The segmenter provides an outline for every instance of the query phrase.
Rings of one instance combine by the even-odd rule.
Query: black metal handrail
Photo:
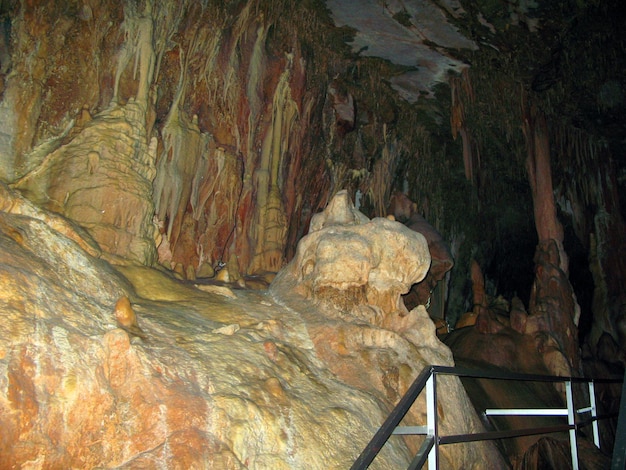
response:
[[[428,365],[418,376],[361,453],[352,466],[351,470],[366,470],[396,429],[422,391],[426,386],[427,425],[416,428],[410,432],[404,432],[400,434],[425,434],[426,438],[408,468],[413,469],[421,468],[427,460],[434,464],[430,467],[438,468],[438,446],[440,445],[534,435],[565,431],[570,431],[570,445],[572,456],[572,468],[578,468],[576,437],[575,433],[580,427],[591,424],[596,425],[599,420],[615,417],[617,412],[600,416],[596,414],[594,384],[607,383],[622,383],[624,379],[600,379],[581,377],[571,377],[516,373],[503,371],[480,371],[459,367]],[[569,424],[512,430],[440,436],[437,428],[436,403],[437,399],[435,378],[438,374],[473,378],[557,383],[563,381],[566,385],[567,409],[548,409],[539,411],[554,411],[554,416],[567,416]],[[574,410],[571,383],[587,383],[590,391],[590,406],[581,410]],[[590,418],[576,422],[575,412],[592,412]],[[594,430],[594,443],[599,446],[596,426]],[[492,410],[494,414],[498,411],[516,411],[514,410]]]

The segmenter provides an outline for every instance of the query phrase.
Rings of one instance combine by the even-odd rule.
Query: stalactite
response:
[[[317,178],[306,177],[306,160],[315,158],[312,144],[315,140],[315,133],[311,131],[317,118],[315,114],[315,107],[317,103],[317,94],[314,88],[307,86],[307,63],[303,56],[299,45],[294,45],[294,66],[292,72],[292,92],[294,101],[300,105],[299,125],[294,126],[293,144],[290,153],[290,159],[284,173],[283,198],[287,223],[287,228],[285,256],[288,261],[294,256],[297,242],[303,234],[304,228],[309,226],[303,218],[302,212],[305,199],[303,193],[309,191],[310,180]],[[320,180],[324,183],[325,179],[320,173],[314,172]],[[318,195],[323,194],[324,190],[314,193]]]
[[[253,153],[255,125],[261,112],[263,105],[262,80],[266,62],[265,51],[265,44],[268,30],[261,21],[257,29],[257,34],[248,70],[248,79],[246,89],[246,95],[248,99],[249,108],[248,125],[248,143],[247,154],[249,155]]]
[[[481,315],[487,315],[487,311],[488,303],[485,288],[485,279],[481,268],[478,262],[472,258],[470,271],[472,284],[473,305],[471,312],[478,317]]]
[[[557,217],[554,202],[552,176],[550,165],[550,154],[549,135],[545,116],[535,109],[531,109],[524,114],[523,129],[527,144],[527,156],[526,165],[528,177],[533,195],[533,199],[535,214],[535,223],[540,243],[544,240],[555,240],[561,247],[561,268],[566,274],[568,270],[567,257],[562,249],[563,235],[563,229]]]
[[[463,124],[463,110],[462,101],[458,97],[458,93],[457,89],[459,85],[458,80],[455,76],[450,79],[451,100],[450,117],[451,129],[453,138],[456,139],[459,131]]]
[[[153,35],[153,40],[155,55],[154,76],[156,81],[160,76],[161,67],[163,55],[175,45],[174,39],[183,18],[188,12],[188,2],[185,0],[181,0],[177,2],[157,1],[153,9],[153,17],[154,29],[157,33]]]
[[[465,176],[467,180],[472,181],[474,180],[474,168],[472,152],[472,147],[471,138],[466,128],[462,126],[458,131],[462,138],[463,160],[465,172]]]
[[[293,63],[293,54],[286,54],[286,64],[277,84],[272,104],[272,119],[264,137],[260,161],[255,173],[255,182],[257,201],[257,211],[255,215],[255,224],[253,236],[256,242],[252,264],[252,272],[276,271],[281,267],[284,260],[283,254],[286,232],[286,219],[282,202],[280,173],[285,155],[289,152],[291,136],[294,124],[298,116],[298,107],[291,97],[290,80]]]
[[[224,27],[220,22],[215,24],[205,24],[200,27],[198,38],[198,43],[201,48],[201,53],[198,58],[198,71],[194,78],[194,86],[198,88],[202,84],[207,90],[209,103],[213,103],[217,102],[219,85],[222,83],[219,77],[220,69],[217,64],[220,51],[223,45],[224,37],[223,31]]]
[[[156,58],[153,46],[153,34],[152,3],[147,1],[143,13],[136,12],[134,4],[130,2],[126,3],[124,10],[125,14],[124,26],[125,34],[125,39],[122,49],[119,54],[114,85],[113,100],[117,101],[119,97],[119,91],[120,79],[130,60],[134,59],[133,78],[138,80],[138,86],[135,98],[137,102],[147,109],[148,103],[148,93],[152,82]]]
[[[393,176],[395,172],[400,156],[397,150],[397,144],[394,139],[388,136],[386,126],[384,126],[383,132],[385,138],[380,157],[374,165],[372,173],[369,177],[368,182],[369,189],[366,195],[371,200],[374,211],[374,216],[381,217],[386,216],[386,209],[391,196]]]
[[[183,59],[185,55],[180,52],[180,72],[177,90],[165,123],[161,131],[163,143],[163,151],[159,157],[157,175],[154,184],[154,198],[156,214],[159,220],[167,220],[167,239],[171,245],[171,250],[174,251],[179,236],[187,206],[192,198],[194,186],[193,182],[198,176],[198,171],[206,160],[209,149],[210,136],[200,131],[196,115],[190,121],[180,109],[185,94],[187,62]]]
[[[468,72],[468,69],[464,69],[460,76],[450,78],[451,98],[451,107],[450,112],[451,127],[453,138],[456,139],[458,134],[460,134],[462,141],[463,159],[466,179],[470,181],[474,181],[476,161],[473,152],[473,140],[466,123],[464,103],[472,104],[474,100],[474,94]]]
[[[213,148],[210,144],[206,159],[202,158],[204,170],[199,169],[194,181],[197,186],[197,199],[192,196],[193,218],[198,221],[198,226],[196,238],[196,250],[198,258],[198,269],[205,263],[214,266],[221,262],[227,262],[230,258],[230,247],[235,245],[241,237],[241,224],[237,222],[243,219],[236,214],[241,210],[244,203],[241,198],[244,183],[242,176],[244,171],[242,158],[233,155],[221,147]]]

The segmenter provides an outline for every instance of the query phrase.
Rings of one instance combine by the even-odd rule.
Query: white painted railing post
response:
[[[429,470],[438,470],[438,441],[437,418],[436,393],[436,373],[433,371],[427,381],[426,386],[427,423],[427,436],[433,436],[433,445],[429,453],[428,462]]]
[[[592,420],[593,418],[592,424],[594,443],[599,449],[600,447],[599,430],[597,418],[597,408],[596,403],[595,388],[593,380],[588,382],[590,402],[590,409]]]
[[[576,411],[574,407],[572,389],[572,384],[571,380],[565,381],[566,391],[567,411],[568,419],[568,423],[570,426],[575,426],[575,415]],[[576,431],[575,427],[572,427],[569,431],[570,442],[570,446],[572,461],[572,468],[575,470],[579,469],[578,457],[577,448]]]

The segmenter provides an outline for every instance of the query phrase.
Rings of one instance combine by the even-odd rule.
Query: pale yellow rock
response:
[[[401,295],[407,293],[411,286],[424,278],[430,267],[431,259],[426,240],[422,235],[397,222],[382,218],[369,219],[355,209],[345,191],[340,191],[329,203],[326,209],[312,218],[309,234],[300,240],[294,259],[271,283],[274,290],[288,290],[297,289],[307,297],[316,299],[340,311],[357,315],[366,314],[367,318],[382,318],[395,314],[405,315],[407,311],[401,299]],[[374,309],[372,317],[369,310],[364,310],[361,305],[368,305]]]
[[[223,268],[219,270],[215,276],[215,280],[222,282],[227,282],[225,283],[231,282],[231,277],[227,266],[224,266]]]
[[[186,280],[194,281],[196,278],[196,274],[194,266],[188,265],[185,271],[185,276]]]
[[[121,266],[117,265],[116,270],[122,273],[125,277],[131,281],[138,295],[145,298],[162,301],[175,302],[192,297],[196,290],[191,286],[183,284],[173,277],[171,271],[159,270],[135,265]]]
[[[237,298],[236,294],[229,288],[226,286],[211,285],[201,284],[196,284],[195,287],[200,290],[211,293],[216,294],[233,299]]]
[[[27,216],[42,221],[51,228],[63,234],[74,241],[92,256],[97,257],[101,256],[101,251],[96,242],[89,237],[87,233],[65,218],[53,213],[40,209],[18,192],[10,188],[0,181],[0,211]]]
[[[184,266],[181,264],[183,263],[176,263],[173,270],[174,270],[174,274],[175,273],[182,278],[183,278],[184,274]]]
[[[152,220],[154,209],[152,201],[152,180],[155,174],[154,160],[156,156],[150,153],[145,133],[145,109],[133,101],[122,107],[113,106],[94,116],[92,121],[68,142],[46,156],[41,164],[16,182],[14,186],[24,192],[30,200],[74,221],[86,229],[104,251],[140,263],[151,264],[158,258],[154,242]]]
[[[232,325],[227,325],[213,330],[212,332],[216,334],[227,335],[225,336],[230,336],[234,334],[238,331],[240,330],[240,326],[237,324],[230,324]]]
[[[200,267],[197,273],[196,277],[200,279],[205,278],[211,278],[215,276],[215,272],[213,268],[210,264],[206,263],[203,263]]]

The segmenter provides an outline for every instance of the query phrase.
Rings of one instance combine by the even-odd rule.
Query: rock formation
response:
[[[133,262],[150,265],[156,261],[155,241],[158,228],[153,224],[152,183],[156,173],[155,164],[156,139],[148,147],[145,132],[145,112],[142,106],[134,102],[129,102],[123,107],[113,105],[87,122],[72,140],[48,155],[36,169],[17,181],[13,186],[19,189],[34,203],[67,217],[84,227],[105,251],[111,255]]]
[[[37,208],[3,184],[0,201],[0,308],[2,312],[0,355],[0,453],[3,467],[80,468],[101,467],[129,468],[163,466],[170,468],[279,469],[348,468],[423,365],[433,361],[451,363],[450,352],[435,338],[433,326],[422,307],[409,313],[396,310],[388,299],[370,307],[393,318],[388,328],[359,319],[328,318],[329,304],[322,311],[298,293],[298,310],[291,309],[293,297],[281,289],[292,270],[272,286],[272,294],[222,288],[200,290],[183,284],[160,271],[138,266],[120,266],[116,269],[98,257],[101,252],[85,232],[61,216]],[[372,262],[369,276],[381,299],[384,293],[395,296],[427,271],[429,259],[423,237],[395,223],[381,219],[348,226],[344,219],[325,219],[309,237],[323,240],[325,234],[338,243],[333,248],[338,253],[349,252],[357,236],[379,262]],[[478,430],[481,426],[457,380],[443,381],[440,420],[443,429]],[[485,455],[498,459],[492,447],[483,446],[453,447],[443,453],[444,468],[483,468]],[[394,439],[387,445],[372,468],[406,468],[415,445]],[[399,255],[398,246],[417,248],[417,254],[405,257],[413,266],[390,263],[389,254]],[[308,273],[331,274],[341,268],[328,265]],[[323,277],[302,283],[324,289]],[[345,262],[346,256],[333,257],[322,249],[327,261]],[[385,235],[398,244],[379,245]],[[423,419],[423,411],[415,411],[414,419]],[[306,239],[300,253],[308,252]],[[386,229],[377,236],[375,227]]]
[[[328,365],[331,371],[351,386],[374,394],[387,403],[395,403],[403,395],[418,371],[427,364],[454,365],[450,351],[437,339],[434,325],[422,304],[408,313],[401,296],[425,277],[431,262],[425,237],[397,222],[382,218],[369,219],[354,208],[346,191],[340,191],[330,202],[325,211],[313,217],[308,235],[301,240],[295,257],[276,277],[269,288],[272,295],[288,307],[299,310],[305,319],[314,350]],[[457,378],[447,377],[441,379],[447,392],[441,395],[440,427],[441,433],[470,432],[477,432],[481,425],[474,415]],[[483,467],[501,468],[502,462],[489,443],[476,446],[441,447],[444,467],[458,468]],[[419,401],[413,412],[410,419],[416,423],[425,423],[424,401]],[[472,461],[480,453],[489,456],[489,464]],[[414,453],[417,449],[414,442],[409,446]]]
[[[391,197],[387,212],[411,229],[423,235],[426,239],[431,257],[431,266],[425,278],[411,288],[405,297],[405,303],[413,306],[430,304],[432,294],[438,283],[445,281],[445,276],[454,267],[454,261],[448,245],[440,234],[417,210],[416,204],[403,193],[395,192]],[[438,312],[431,316],[444,320],[445,305],[441,305]],[[443,282],[442,290],[447,292],[447,283]]]
[[[408,291],[413,284],[422,280],[430,267],[431,261],[426,242],[422,235],[386,218],[376,218],[371,221],[354,209],[346,190],[339,192],[331,201],[324,212],[313,217],[308,235],[300,241],[295,257],[273,282],[274,288],[288,291],[294,289],[305,297],[335,307],[341,305],[341,310],[363,317],[371,323],[381,326],[393,321],[394,316],[408,314],[400,296]]]
[[[542,310],[529,313],[519,298],[514,297],[510,303],[500,297],[495,299],[485,293],[484,280],[478,263],[474,262],[472,268],[475,298],[473,311],[467,313],[457,322],[456,329],[445,336],[443,340],[452,351],[456,362],[460,365],[477,370],[488,370],[492,369],[532,374],[570,376],[570,365],[560,343],[552,334],[559,329],[549,325],[560,308]],[[566,406],[563,383],[515,382],[464,379],[464,384],[472,400],[479,409],[494,408],[507,408],[511,409],[524,407],[553,408]],[[503,447],[514,468],[541,468],[552,463],[566,445],[568,436],[563,433],[548,435],[548,437],[528,436],[503,440]],[[507,430],[525,427],[562,425],[562,420],[551,418],[522,418],[513,416],[493,419],[492,424],[497,430]],[[609,465],[608,458],[581,434],[579,447],[581,467],[589,468],[604,468]],[[603,397],[599,402],[599,409],[616,411],[615,398],[619,393],[611,385],[603,384],[596,387],[596,397]],[[614,437],[614,423],[600,421],[601,449],[611,448]],[[571,296],[560,297],[558,288],[549,293],[543,292],[543,298],[555,303],[571,301]],[[552,269],[550,283],[559,282],[560,274]],[[591,376],[609,377],[609,370],[595,371]],[[586,396],[586,392],[577,390],[578,397]]]

